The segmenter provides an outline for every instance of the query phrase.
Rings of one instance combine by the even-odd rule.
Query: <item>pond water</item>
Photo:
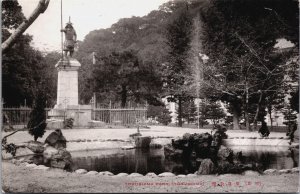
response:
[[[145,174],[149,172],[153,172],[157,174],[164,172],[172,172],[175,174],[183,174],[194,173],[197,169],[190,164],[185,162],[181,162],[177,163],[173,161],[166,160],[164,156],[163,149],[155,149],[145,150],[137,149],[129,150],[113,149],[111,150],[99,150],[80,152],[72,152],[72,155],[75,169],[85,169],[89,171],[93,170],[98,171],[109,171],[115,174],[117,174],[121,172],[130,173],[136,172],[141,174]],[[270,147],[266,146],[260,147],[239,146],[231,148],[235,151],[242,151],[245,163],[251,163],[256,162],[262,165],[263,170],[272,168],[275,169],[283,169],[295,167],[299,165],[292,159],[290,151],[286,148],[280,150],[276,147]]]

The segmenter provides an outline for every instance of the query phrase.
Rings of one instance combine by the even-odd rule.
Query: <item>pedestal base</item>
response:
[[[61,108],[61,107],[56,105],[55,107],[48,112],[48,115],[49,119],[47,120],[48,126],[48,128],[63,128],[63,122],[65,119],[72,118],[74,119],[73,127],[76,128],[89,128],[92,120],[92,109],[91,105],[69,105],[65,108]]]

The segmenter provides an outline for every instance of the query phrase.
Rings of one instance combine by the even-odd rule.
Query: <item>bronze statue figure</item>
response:
[[[71,22],[68,22],[66,25],[66,27],[60,31],[65,33],[65,39],[63,51],[65,52],[65,56],[67,57],[69,51],[69,56],[72,57],[74,52],[75,45],[77,41],[77,35],[75,29],[73,27]]]

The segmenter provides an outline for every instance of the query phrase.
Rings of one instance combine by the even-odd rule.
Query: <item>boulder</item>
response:
[[[115,176],[120,177],[124,177],[129,175],[126,173],[120,173]]]
[[[294,167],[296,168],[292,168],[291,171],[293,173],[299,173],[299,167]]]
[[[43,154],[45,162],[46,164],[47,162],[47,160],[51,159],[53,155],[57,154],[58,152],[58,150],[51,146],[46,146],[44,151]]]
[[[68,151],[64,148],[56,149],[50,146],[47,146],[45,150],[46,152],[47,150],[46,154],[44,151],[44,159],[45,163],[50,163],[50,166],[56,168],[64,169],[67,170],[71,170],[73,162],[72,159],[72,157],[69,151]]]
[[[137,173],[131,173],[131,174],[127,176],[129,177],[142,177],[144,175]]]
[[[164,154],[166,158],[176,159],[180,159],[182,155],[183,151],[184,150],[176,149],[170,144],[168,144],[164,146]]]
[[[67,142],[65,137],[63,135],[60,129],[56,129],[54,132],[50,133],[48,137],[46,138],[45,143],[46,143],[53,147],[57,149],[62,148],[66,148],[66,142]]]
[[[274,174],[277,174],[278,173],[277,169],[268,169],[264,171],[264,174],[272,174],[270,175]]]
[[[151,137],[149,136],[138,136],[134,138],[135,140],[135,147],[138,148],[149,148],[150,143],[151,141]]]
[[[95,175],[99,173],[96,171],[90,171],[85,174],[87,175]]]
[[[27,167],[33,168],[37,166],[36,164],[26,164],[26,168]]]
[[[252,170],[248,170],[243,173],[245,176],[257,176],[261,175],[257,172]]]
[[[291,169],[283,169],[278,171],[280,175],[281,174],[286,174],[291,172]]]
[[[147,173],[145,176],[150,177],[156,177],[158,176],[154,173],[152,172]]]
[[[111,176],[115,175],[114,174],[108,171],[102,171],[98,173],[98,175]]]
[[[177,178],[185,178],[186,176],[187,175],[179,174],[181,175],[177,175]]]
[[[49,167],[47,167],[43,165],[39,165],[35,167],[34,168],[34,169],[41,170],[49,170]]]
[[[172,177],[176,176],[176,175],[170,172],[165,172],[158,175],[160,177]]]
[[[83,169],[78,169],[74,172],[78,174],[83,174],[87,173],[87,170]]]
[[[233,161],[233,153],[232,149],[226,147],[222,145],[219,149],[217,155],[219,159],[225,161],[229,161],[229,162]]]
[[[197,177],[197,175],[195,174],[187,174],[186,177]]]
[[[205,159],[201,162],[198,172],[197,170],[197,175],[206,175],[211,174],[213,173],[215,169],[215,165],[214,164],[211,160],[212,159]]]
[[[34,153],[43,153],[44,151],[43,143],[42,143],[38,141],[31,141],[27,142],[25,146],[29,149]]]

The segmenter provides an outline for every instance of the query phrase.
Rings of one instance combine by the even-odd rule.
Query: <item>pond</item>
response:
[[[75,169],[85,169],[89,171],[109,171],[115,174],[117,174],[121,172],[130,173],[136,172],[142,174],[146,174],[149,172],[153,172],[157,174],[164,172],[172,172],[175,174],[184,174],[193,173],[198,169],[186,161],[177,163],[173,161],[165,160],[163,149],[155,149],[145,150],[137,149],[129,150],[113,149],[111,150],[99,150],[80,152],[72,152],[72,155]],[[251,147],[247,146],[237,146],[231,148],[235,151],[242,151],[245,163],[250,163],[255,162],[261,164],[263,170],[272,168],[273,169],[290,169],[299,165],[292,159],[290,151],[286,148],[280,150],[278,147],[262,146]]]

